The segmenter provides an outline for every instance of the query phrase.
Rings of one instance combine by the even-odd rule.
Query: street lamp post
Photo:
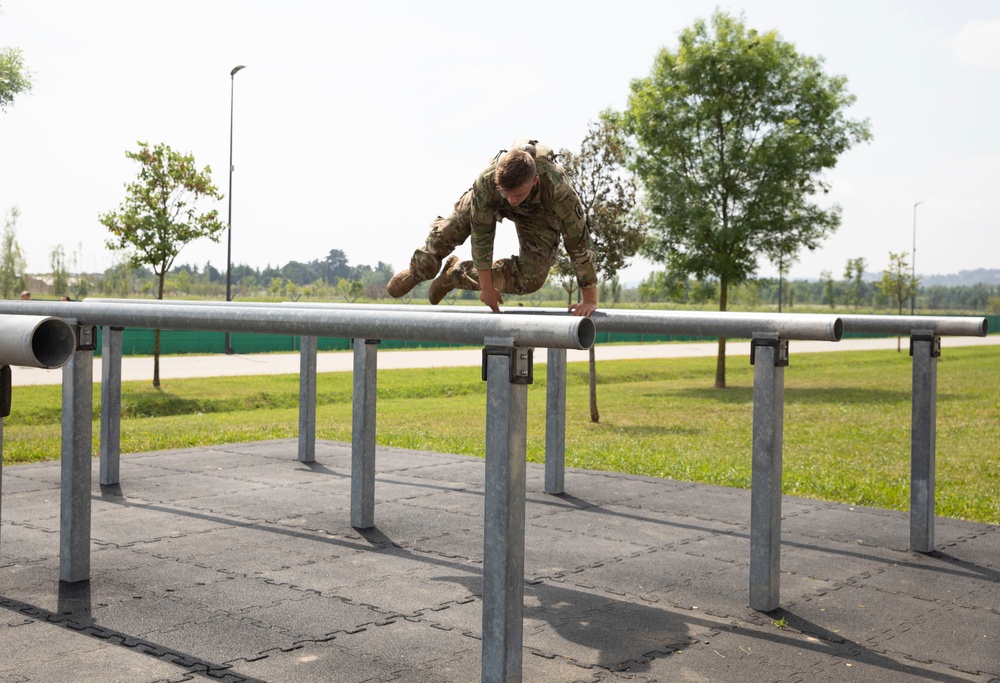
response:
[[[912,256],[911,281],[911,315],[914,315],[915,303],[915,294],[916,292],[915,281],[916,238],[916,223],[917,207],[924,202],[918,201],[913,206],[913,233]]]
[[[233,68],[231,72],[231,100],[230,133],[229,178],[227,233],[227,260],[226,283],[226,302],[231,302],[231,272],[232,268],[231,245],[232,189],[233,157],[233,124],[234,102],[234,85],[236,73],[245,68],[244,64]],[[227,332],[225,336],[225,353],[231,355],[235,352],[231,344],[231,333]]]

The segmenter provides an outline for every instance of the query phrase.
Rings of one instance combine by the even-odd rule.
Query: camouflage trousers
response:
[[[535,221],[520,216],[513,218],[519,243],[519,254],[495,260],[492,266],[493,284],[500,293],[525,294],[535,292],[543,286],[556,259],[560,236],[559,232],[540,220]],[[422,280],[428,280],[436,277],[444,260],[471,236],[471,190],[460,198],[448,218],[438,217],[431,223],[431,230],[423,247],[414,251],[410,264],[410,272]],[[480,291],[478,272],[470,259],[457,264],[451,272],[451,283],[458,289]]]

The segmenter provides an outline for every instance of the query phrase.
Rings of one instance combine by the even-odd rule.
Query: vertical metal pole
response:
[[[487,339],[483,362],[483,371],[487,384],[483,589],[482,683],[505,683],[521,681],[522,670],[524,550],[525,528],[527,385],[531,378],[531,350],[515,348],[511,339]]]
[[[100,433],[100,455],[99,482],[101,486],[120,484],[120,433],[121,411],[121,380],[122,340],[123,328],[104,326],[102,338]]]
[[[299,410],[298,451],[298,461],[305,463],[315,462],[316,405],[317,399],[317,338],[313,336],[301,336],[300,341],[300,387]]]
[[[377,349],[379,340],[367,339],[354,339],[354,352],[352,418],[351,526],[365,530],[374,526],[376,439]]]
[[[2,482],[3,466],[2,462],[3,446],[3,429],[5,418],[10,415],[11,399],[11,388],[12,384],[11,379],[11,371],[10,366],[4,365],[0,367],[0,511],[2,511]]]
[[[549,494],[564,494],[566,407],[566,349],[549,348],[547,352],[545,473],[544,491]]]
[[[751,362],[754,366],[752,457],[750,584],[750,608],[764,612],[779,608],[782,479],[782,448],[784,369],[788,362],[787,340],[782,340],[774,335],[754,335],[751,342]]]
[[[227,259],[226,282],[226,302],[231,301],[231,280],[232,262],[231,247],[232,243],[231,234],[232,212],[232,177],[234,169],[233,162],[233,136],[234,90],[235,74],[244,68],[244,65],[238,65],[231,70],[231,102],[230,135],[229,178],[227,231]],[[231,332],[225,332],[225,353],[231,355],[236,353],[231,344]]]
[[[77,348],[71,359],[63,368],[60,531],[60,581],[71,582],[90,580],[92,450],[93,354],[95,328],[77,326],[78,339]]]
[[[910,549],[919,552],[932,552],[934,548],[936,453],[936,418],[937,362],[940,355],[940,338],[929,331],[913,331],[910,340],[910,353],[912,357],[911,467],[910,516]]]
[[[0,521],[2,521],[2,484],[3,466],[2,462],[3,448],[3,428],[4,418],[0,417]],[[2,524],[0,524],[0,559],[2,559]],[[9,366],[2,366],[8,370],[9,372]]]

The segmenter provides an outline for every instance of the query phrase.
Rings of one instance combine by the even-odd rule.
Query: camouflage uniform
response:
[[[522,141],[513,148],[520,148],[526,142],[537,148],[535,157],[538,181],[531,194],[518,207],[512,207],[496,187],[495,175],[499,154],[474,182],[473,186],[456,203],[450,217],[434,219],[424,247],[414,251],[409,270],[420,280],[432,279],[437,275],[443,260],[472,235],[472,260],[458,263],[451,271],[451,282],[456,288],[479,291],[478,270],[492,269],[494,287],[501,293],[526,294],[541,289],[556,259],[560,237],[573,264],[579,285],[583,287],[597,286],[593,247],[582,205],[564,170],[555,160],[551,150],[533,141]],[[496,222],[505,218],[515,223],[520,254],[492,261]]]

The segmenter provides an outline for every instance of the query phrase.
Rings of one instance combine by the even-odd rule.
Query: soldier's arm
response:
[[[477,271],[488,270],[492,268],[493,258],[493,250],[496,226],[496,213],[493,203],[494,183],[492,173],[484,172],[475,182],[472,189],[471,216],[471,240],[472,260]]]
[[[576,193],[568,183],[564,181],[556,189],[554,210],[560,222],[564,245],[582,291],[593,288],[593,304],[596,309],[596,294],[597,278],[594,264],[595,258],[594,246],[587,226],[583,207]]]

